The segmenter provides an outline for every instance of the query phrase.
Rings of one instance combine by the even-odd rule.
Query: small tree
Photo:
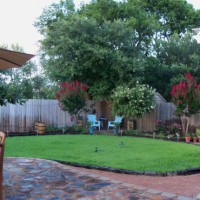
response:
[[[86,102],[85,99],[87,87],[85,84],[81,83],[78,81],[73,81],[72,83],[68,82],[60,83],[60,88],[57,93],[56,95],[56,99],[57,99],[59,103],[59,107],[64,111],[68,111],[70,115],[75,115],[76,123],[77,121],[78,115],[81,110],[86,106]]]
[[[176,105],[176,109],[175,114],[180,117],[181,117],[182,127],[183,133],[186,134],[188,133],[188,129],[191,115],[196,114],[200,109],[200,84],[197,84],[197,82],[195,78],[190,74],[192,73],[186,73],[184,74],[185,80],[179,82],[179,83],[175,85],[174,84],[170,93],[171,94],[173,103]]]
[[[146,113],[150,111],[155,108],[155,90],[150,87],[151,86],[145,85],[140,85],[138,82],[135,87],[130,88],[126,86],[120,86],[117,88],[112,96],[112,101],[113,99],[112,105],[112,109],[114,114],[124,117],[129,117],[127,118],[133,119],[139,117],[141,117]]]

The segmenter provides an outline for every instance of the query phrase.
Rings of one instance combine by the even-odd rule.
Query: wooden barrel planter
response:
[[[35,122],[34,127],[34,131],[37,132],[38,130],[38,123],[40,122]]]
[[[44,134],[45,132],[46,127],[45,123],[41,122],[40,122],[38,123],[37,124],[37,128],[38,134]]]
[[[77,126],[79,127],[83,127],[83,120],[77,120]]]

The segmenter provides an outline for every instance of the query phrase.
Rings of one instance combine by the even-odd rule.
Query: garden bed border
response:
[[[138,175],[155,176],[159,176],[163,177],[170,176],[190,175],[196,174],[200,173],[200,167],[190,168],[184,170],[180,170],[168,172],[161,172],[145,171],[127,170],[123,169],[119,169],[110,167],[102,166],[86,165],[78,163],[70,162],[66,161],[54,160],[55,161],[65,165],[70,165],[75,167],[79,167],[89,169],[93,169],[103,171],[118,173],[123,174]]]

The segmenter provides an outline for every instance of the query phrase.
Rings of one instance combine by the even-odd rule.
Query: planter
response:
[[[89,128],[89,134],[93,135],[94,133],[94,127],[92,126],[90,127]]]
[[[186,143],[190,143],[191,139],[191,137],[185,137],[185,139]]]
[[[115,134],[119,134],[119,128],[113,128],[113,133]]]
[[[196,143],[198,142],[198,139],[197,138],[193,138],[193,142]]]
[[[34,131],[37,132],[38,130],[38,126],[39,122],[35,122],[34,127]]]
[[[200,143],[200,136],[198,136],[198,140]]]
[[[40,123],[37,124],[37,128],[38,134],[44,134],[45,132],[46,127],[45,123],[40,122]]]
[[[78,120],[77,123],[78,128],[79,127],[83,127],[83,120]]]

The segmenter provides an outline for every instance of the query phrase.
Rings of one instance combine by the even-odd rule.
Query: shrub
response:
[[[64,111],[68,111],[71,115],[75,115],[76,116],[76,120],[77,122],[78,113],[86,107],[86,103],[85,99],[86,95],[87,87],[85,84],[81,83],[78,81],[73,81],[72,83],[68,82],[60,83],[60,88],[56,95],[56,99],[57,99],[59,103],[59,107]]]
[[[176,105],[176,115],[181,117],[182,123],[182,129],[185,134],[187,134],[189,126],[189,123],[191,115],[196,114],[200,109],[200,84],[197,84],[197,82],[195,78],[189,73],[186,73],[184,74],[185,80],[179,82],[178,84],[174,85],[173,86],[170,95],[171,93],[173,103]]]
[[[130,88],[126,86],[121,86],[117,87],[113,95],[112,96],[112,110],[115,115],[118,115],[124,117],[134,118],[141,117],[146,113],[150,111],[155,108],[155,90],[150,87],[151,86],[145,85],[140,85],[138,82],[135,87]]]

